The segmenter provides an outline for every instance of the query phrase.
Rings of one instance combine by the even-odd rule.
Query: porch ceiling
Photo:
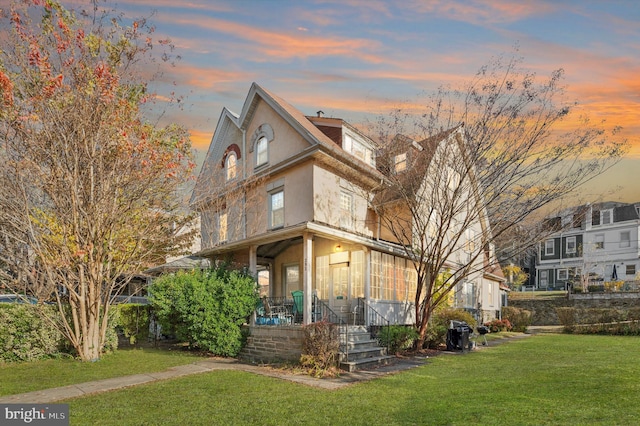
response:
[[[301,236],[296,237],[261,245],[257,248],[257,257],[260,258],[274,259],[280,254],[292,246],[297,244],[301,244],[303,240]]]

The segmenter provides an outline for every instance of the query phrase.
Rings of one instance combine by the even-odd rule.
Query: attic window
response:
[[[235,179],[237,174],[237,157],[235,153],[236,152],[230,152],[226,159],[226,180],[229,181]]]
[[[375,161],[372,149],[366,145],[345,133],[343,143],[343,149],[371,166],[375,166]]]
[[[407,166],[407,153],[401,153],[403,154],[399,154],[394,157],[395,171],[397,173],[406,170]]]
[[[256,167],[261,165],[267,163],[268,159],[268,141],[266,137],[261,137],[256,144]]]

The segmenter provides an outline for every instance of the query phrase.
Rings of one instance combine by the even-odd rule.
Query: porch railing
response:
[[[312,322],[326,321],[330,323],[338,325],[339,341],[344,350],[345,359],[348,359],[349,347],[349,329],[348,325],[344,319],[333,311],[326,303],[321,300],[314,294],[313,297],[313,315]]]
[[[364,299],[359,298],[358,303],[362,302],[364,306],[365,324],[367,324],[372,338],[379,340],[380,331],[386,328],[386,332],[387,340],[386,338],[387,354],[390,349],[390,338],[389,340],[390,332],[390,327],[391,323],[381,314],[377,311]]]

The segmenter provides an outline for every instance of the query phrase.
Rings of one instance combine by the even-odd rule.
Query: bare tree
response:
[[[144,20],[134,21],[130,27],[121,27],[117,16],[112,19],[95,8],[92,16],[76,17],[54,1],[11,6],[3,18],[3,28],[8,29],[0,53],[0,178],[0,258],[5,266],[4,283],[16,291],[33,293],[40,297],[55,297],[60,313],[59,326],[83,361],[100,358],[104,344],[110,306],[114,297],[135,272],[139,272],[188,242],[174,240],[175,232],[188,217],[183,212],[178,190],[192,170],[190,143],[185,129],[175,125],[159,128],[144,121],[144,108],[153,98],[143,77],[141,66],[154,67],[150,55],[152,30]]]
[[[384,189],[374,197],[372,205],[390,234],[402,244],[417,270],[418,286],[415,299],[417,328],[423,345],[430,316],[458,285],[498,265],[494,250],[495,243],[510,236],[514,229],[535,218],[541,210],[575,191],[605,170],[624,154],[626,143],[616,139],[618,128],[607,134],[601,125],[594,125],[585,117],[574,117],[574,103],[564,102],[563,72],[559,69],[543,80],[521,68],[521,59],[514,56],[497,58],[490,66],[483,67],[471,81],[460,89],[442,88],[428,97],[423,111],[397,109],[389,116],[381,117],[371,127],[381,146],[380,165],[388,178]],[[542,238],[543,229],[537,226],[534,232],[519,232],[520,238],[510,240],[508,258],[521,253]]]

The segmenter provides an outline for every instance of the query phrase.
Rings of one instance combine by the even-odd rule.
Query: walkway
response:
[[[288,371],[240,363],[236,359],[210,358],[190,364],[173,367],[161,372],[140,374],[101,380],[7,396],[0,397],[0,403],[49,403],[92,394],[111,391],[152,382],[219,370],[239,370],[281,379],[328,390],[335,390],[356,382],[364,381],[423,365],[426,361],[426,357],[413,357],[404,359],[398,358],[394,363],[371,370],[343,373],[338,378],[318,379],[302,374],[294,374]]]

